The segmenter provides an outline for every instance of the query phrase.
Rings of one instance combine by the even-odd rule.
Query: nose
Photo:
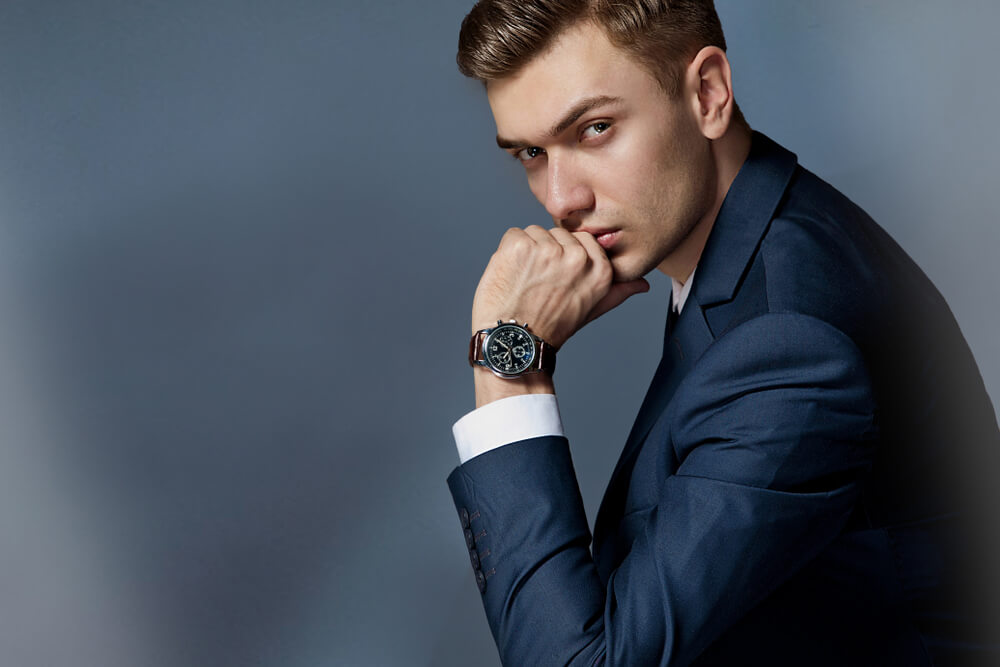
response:
[[[594,195],[583,170],[572,161],[572,156],[561,156],[550,153],[547,166],[547,181],[544,202],[544,207],[558,225],[565,227],[571,227],[580,224],[580,216],[594,207]]]

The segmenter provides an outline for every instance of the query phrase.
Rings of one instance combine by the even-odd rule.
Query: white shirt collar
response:
[[[681,283],[675,279],[671,277],[673,294],[673,309],[679,315],[683,308],[691,289],[696,268],[691,273],[685,283]]]

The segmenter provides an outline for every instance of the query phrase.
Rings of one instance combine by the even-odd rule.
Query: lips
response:
[[[596,240],[605,250],[609,250],[618,240],[622,230],[613,230],[611,231],[599,231],[591,232]]]

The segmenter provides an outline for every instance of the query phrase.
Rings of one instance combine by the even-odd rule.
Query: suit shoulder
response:
[[[864,317],[869,310],[879,308],[883,300],[882,279],[886,274],[885,268],[887,255],[902,253],[888,235],[862,209],[833,187],[800,166],[762,241],[758,258],[765,276],[769,312],[800,312],[829,323],[849,334],[858,328],[857,318]]]

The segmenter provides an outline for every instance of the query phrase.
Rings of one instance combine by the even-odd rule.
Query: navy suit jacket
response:
[[[989,562],[983,521],[1000,441],[994,411],[968,347],[941,295],[898,245],[856,205],[798,164],[794,155],[757,133],[750,154],[727,195],[701,259],[691,294],[680,317],[668,317],[663,356],[609,484],[591,538],[566,439],[548,436],[505,445],[458,466],[447,480],[460,516],[490,626],[506,665],[900,665],[971,664],[990,655],[982,575],[970,556]]]

